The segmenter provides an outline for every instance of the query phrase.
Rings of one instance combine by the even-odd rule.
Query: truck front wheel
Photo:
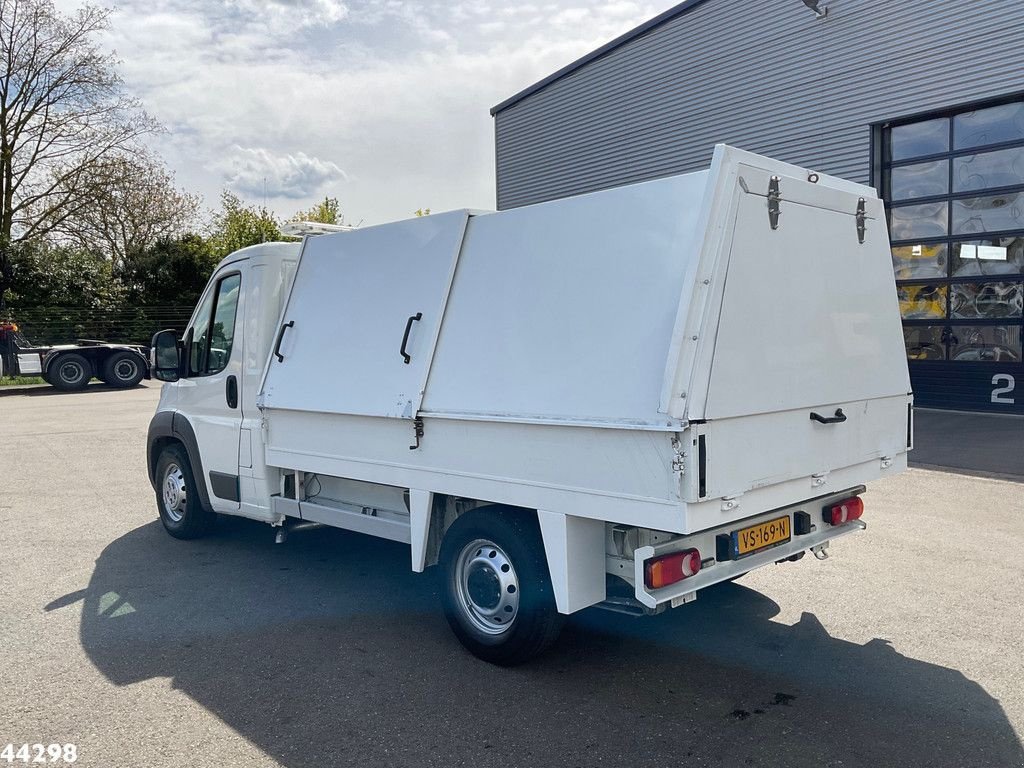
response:
[[[169,445],[160,452],[156,468],[156,496],[160,520],[169,534],[177,539],[194,539],[204,535],[211,529],[216,515],[203,507],[198,493],[194,476],[184,448],[179,445]]]
[[[59,355],[51,364],[47,370],[48,379],[52,385],[58,389],[66,391],[74,391],[84,389],[93,375],[92,365],[86,358],[79,354],[67,352]]]
[[[440,556],[444,580],[442,595],[446,617],[454,633],[467,649],[483,660],[503,666],[520,664],[542,653],[557,639],[565,618],[557,612],[537,518],[524,510],[493,507],[474,510],[458,518],[444,536]]]

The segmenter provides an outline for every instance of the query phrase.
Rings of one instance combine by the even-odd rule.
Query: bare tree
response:
[[[113,55],[102,51],[94,40],[108,27],[109,11],[88,4],[69,16],[56,11],[52,0],[0,0],[0,308],[11,279],[10,246],[57,231],[71,217],[86,209],[111,179],[106,172],[118,173],[118,167],[104,162],[116,156],[137,151],[136,140],[158,127],[123,90]]]
[[[198,225],[199,197],[176,189],[173,176],[159,159],[139,153],[134,156],[117,156],[99,159],[83,175],[86,187],[96,191],[90,205],[77,207],[50,231],[57,239],[70,242],[108,257],[116,274],[120,273],[134,257],[160,240],[181,236]]]

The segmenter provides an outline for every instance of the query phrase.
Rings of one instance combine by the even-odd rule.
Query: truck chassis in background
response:
[[[0,376],[38,376],[58,389],[68,391],[82,390],[94,376],[110,386],[121,389],[136,386],[145,378],[149,378],[148,348],[140,345],[116,344],[93,340],[79,340],[74,344],[51,346],[38,346],[29,342],[13,322],[0,323]]]

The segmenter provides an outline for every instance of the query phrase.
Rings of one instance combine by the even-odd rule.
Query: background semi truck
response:
[[[650,613],[692,601],[699,590],[771,563],[824,554],[832,539],[862,529],[864,484],[903,470],[912,441],[912,402],[882,203],[869,188],[720,145],[708,170],[497,213],[458,211],[283,244],[256,246],[231,255],[218,266],[182,338],[168,330],[153,337],[153,373],[166,383],[149,432],[148,463],[163,526],[178,539],[203,535],[217,513],[245,516],[277,526],[279,539],[300,520],[408,543],[414,572],[439,563],[445,613],[455,633],[470,651],[494,663],[514,664],[538,654],[554,640],[564,616],[593,605]]]
[[[146,347],[138,345],[109,343],[104,341],[81,339],[72,344],[46,346],[33,344],[24,336],[14,322],[0,322],[0,376],[38,376],[57,388],[67,391],[82,390],[94,376],[110,386],[120,388],[134,387],[149,375],[149,363]]]

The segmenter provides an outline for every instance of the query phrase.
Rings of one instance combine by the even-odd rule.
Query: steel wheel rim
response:
[[[162,489],[162,501],[165,514],[173,522],[181,522],[184,516],[187,497],[187,492],[184,475],[180,467],[174,463],[167,465],[164,475]]]
[[[118,361],[114,368],[115,376],[122,381],[127,381],[132,379],[136,374],[138,369],[136,364],[133,360],[127,358]]]
[[[494,636],[507,632],[518,614],[520,598],[520,589],[517,573],[510,559],[502,549],[489,540],[477,539],[463,547],[457,559],[454,577],[456,591],[460,607],[473,626],[483,633]]]
[[[81,366],[75,362],[65,362],[60,366],[59,375],[62,380],[70,384],[78,382],[83,376],[84,372]],[[68,375],[69,370],[73,375]]]

